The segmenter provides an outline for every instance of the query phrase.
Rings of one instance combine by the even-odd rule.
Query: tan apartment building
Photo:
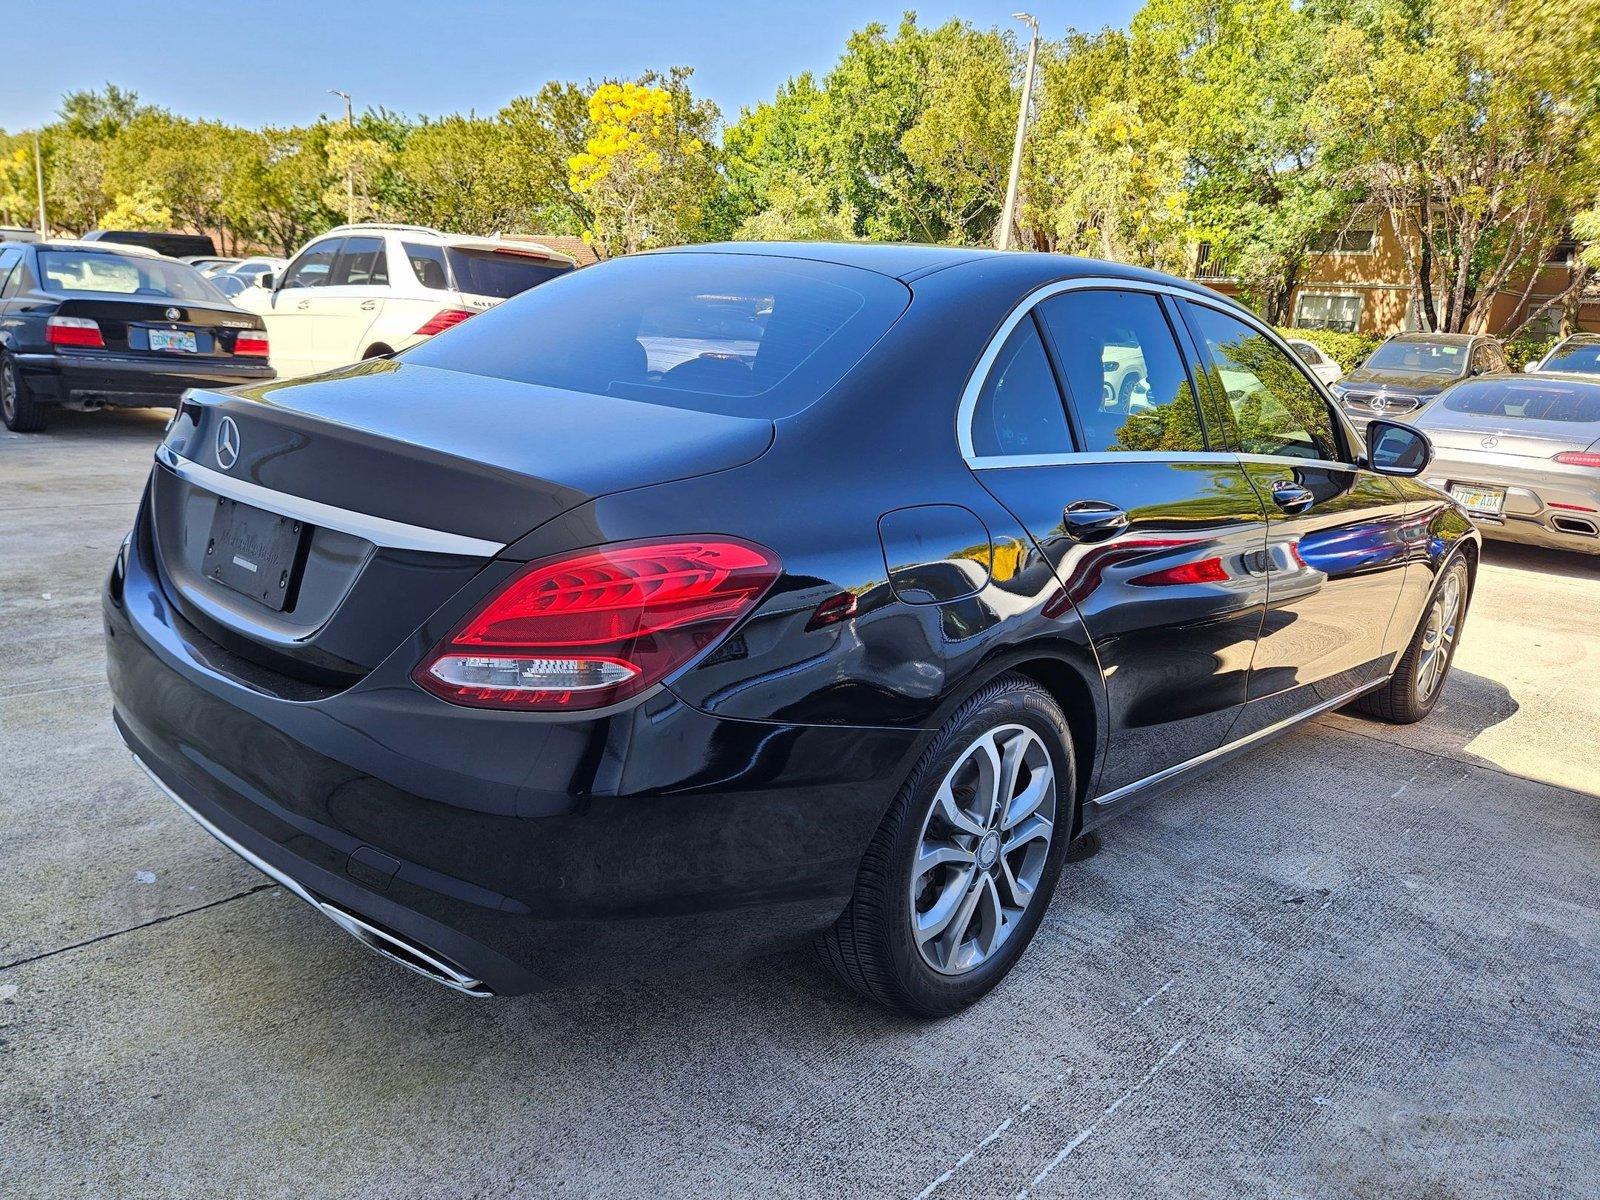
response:
[[[1419,304],[1408,285],[1404,254],[1386,211],[1355,218],[1347,227],[1326,232],[1312,243],[1313,253],[1290,301],[1290,323],[1294,326],[1386,335],[1423,328]],[[1525,302],[1532,310],[1570,285],[1578,246],[1569,241],[1561,243],[1540,271]],[[1491,310],[1489,333],[1501,334],[1517,326],[1524,307],[1522,289],[1527,283],[1525,276],[1497,294]],[[1226,294],[1237,294],[1238,288],[1223,266],[1210,261],[1209,246],[1201,244],[1193,277]],[[1579,307],[1578,329],[1600,332],[1600,294],[1592,291]],[[1526,333],[1546,337],[1559,331],[1563,306],[1555,305],[1540,315]]]

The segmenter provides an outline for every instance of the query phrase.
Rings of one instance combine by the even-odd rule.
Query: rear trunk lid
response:
[[[1488,453],[1549,459],[1564,451],[1586,449],[1600,434],[1600,424],[1451,412],[1436,405],[1422,426],[1437,448],[1444,450]]]
[[[385,360],[372,360],[321,376],[224,393],[190,392],[158,453],[150,503],[157,554],[172,600],[192,623],[228,649],[279,672],[329,685],[351,683],[382,660],[503,548],[537,526],[600,495],[735,467],[764,453],[774,434],[769,420],[691,411]]]
[[[247,330],[259,331],[264,328],[261,318],[224,304],[206,304],[174,299],[143,299],[97,296],[90,298],[69,298],[61,300],[56,315],[94,320],[99,327],[107,351],[144,356],[183,358],[233,357],[238,333]]]

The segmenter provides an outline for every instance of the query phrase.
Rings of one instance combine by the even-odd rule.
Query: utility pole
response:
[[[45,182],[39,134],[36,130],[33,135],[38,212],[38,229],[40,237],[48,237],[49,231],[47,219],[45,192]]]
[[[353,169],[353,159],[347,159],[347,222],[355,224],[355,199]],[[351,98],[348,93],[335,89],[329,89],[329,93],[342,98],[345,102],[347,129],[353,130],[353,111]]]
[[[996,244],[999,250],[1008,249],[1015,217],[1016,201],[1028,118],[1032,95],[1039,35],[1039,22],[1029,13],[1014,13],[1013,18],[1027,24],[1031,30],[1011,165]]]

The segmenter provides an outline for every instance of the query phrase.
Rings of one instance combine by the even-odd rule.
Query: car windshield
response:
[[[683,408],[772,418],[798,411],[833,386],[904,311],[910,296],[905,286],[885,276],[841,265],[763,255],[676,252],[634,256],[583,269],[512,299],[404,353],[404,361],[579,391],[620,396]]]
[[[1600,374],[1600,342],[1578,342],[1562,345],[1554,350],[1539,369],[1547,371],[1590,374]]]
[[[466,294],[505,298],[510,298],[572,270],[566,263],[509,251],[494,251],[446,247],[446,254],[458,290]]]
[[[1600,385],[1577,381],[1529,378],[1523,379],[1473,381],[1454,386],[1444,394],[1443,405],[1448,411],[1512,420],[1518,419],[1580,423],[1600,422]]]
[[[40,250],[38,256],[44,287],[51,292],[95,293],[206,302],[224,301],[223,295],[192,267],[170,260],[123,255],[108,251]]]
[[[1464,374],[1468,358],[1468,346],[1462,343],[1437,343],[1414,341],[1391,340],[1374,351],[1364,363],[1364,367],[1396,371],[1436,374]]]

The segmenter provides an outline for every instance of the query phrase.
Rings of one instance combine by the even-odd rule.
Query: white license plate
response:
[[[1495,516],[1502,515],[1506,493],[1504,488],[1498,487],[1459,484],[1451,483],[1448,489],[1449,494],[1474,515]]]
[[[195,333],[191,331],[163,330],[150,330],[149,335],[149,342],[151,351],[174,351],[190,353],[197,353],[197,338]]]

